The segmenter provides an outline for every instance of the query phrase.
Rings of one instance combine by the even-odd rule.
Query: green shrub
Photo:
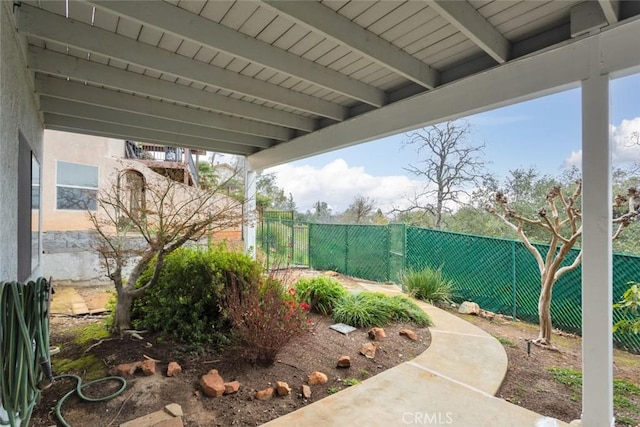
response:
[[[431,324],[430,317],[414,303],[408,299],[402,296],[395,296],[391,297],[381,293],[364,291],[356,294],[349,295],[338,302],[334,308],[333,317],[335,321],[358,327],[383,326],[395,321],[416,323],[420,325],[426,326]]]
[[[317,277],[300,279],[296,282],[295,287],[296,294],[299,300],[305,302],[310,305],[312,311],[327,315],[331,314],[337,302],[348,295],[348,291],[336,280],[326,276],[319,276]]]
[[[426,268],[418,271],[410,269],[402,273],[401,280],[403,287],[409,294],[416,298],[433,304],[450,302],[454,293],[453,283],[444,277],[441,269],[434,270],[429,268]]]
[[[222,247],[216,247],[211,249],[181,248],[167,256],[158,283],[147,290],[144,295],[135,300],[132,315],[136,327],[164,332],[192,345],[199,348],[202,344],[224,343],[230,327],[224,307],[225,290],[229,288],[234,280],[238,285],[257,284],[261,279],[261,267],[248,256],[242,253],[229,251]],[[147,282],[152,274],[154,265],[150,265],[139,279],[138,287]]]
[[[623,295],[621,301],[613,305],[613,309],[618,309],[629,317],[616,322],[613,327],[613,332],[619,332],[625,334],[640,334],[640,287],[638,283],[634,282],[628,282],[629,288]]]

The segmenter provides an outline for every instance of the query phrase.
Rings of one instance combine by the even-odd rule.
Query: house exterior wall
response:
[[[0,208],[0,281],[12,281],[18,278],[18,184],[19,135],[21,134],[35,157],[42,163],[43,127],[33,93],[32,75],[27,72],[26,61],[26,40],[15,32],[13,18],[13,2],[1,1],[0,6],[0,93],[0,147],[2,154],[0,158],[0,194],[2,198]],[[40,277],[42,270],[39,243],[36,252],[36,262],[32,261],[30,278]],[[0,417],[7,420],[7,414],[0,400]],[[40,233],[39,227],[35,231],[37,237]],[[42,241],[38,237],[37,242]]]
[[[43,257],[44,275],[58,281],[88,282],[108,281],[104,267],[94,247],[93,226],[85,210],[57,209],[57,173],[58,161],[62,161],[98,167],[98,191],[109,189],[116,182],[118,172],[127,169],[136,170],[144,176],[147,183],[151,183],[161,177],[140,161],[125,159],[125,142],[120,140],[47,130],[44,133],[44,171],[41,182],[42,203]],[[232,243],[241,240],[241,227],[219,231],[210,236],[213,241],[228,241]],[[188,186],[186,193],[196,190]],[[206,245],[207,237],[200,243]]]
[[[124,158],[124,141],[120,140],[49,130],[45,130],[44,135],[44,170],[42,182],[42,225],[43,231],[65,231],[88,230],[93,228],[85,210],[60,210],[56,208],[57,189],[56,188],[57,162],[62,161],[98,167],[98,188],[105,188],[111,181],[113,175],[118,169],[118,164],[113,159]]]
[[[19,135],[21,134],[28,143],[33,154],[42,164],[43,152],[43,126],[38,111],[33,89],[32,76],[27,70],[26,61],[26,40],[15,32],[13,18],[13,2],[4,2],[0,3],[0,90],[2,94],[0,98],[0,141],[2,152],[0,159],[0,193],[2,197],[0,204],[0,252],[0,280],[16,280],[18,268],[18,242],[16,231],[18,227],[18,166]],[[39,260],[32,264],[31,278],[41,276],[41,264]]]

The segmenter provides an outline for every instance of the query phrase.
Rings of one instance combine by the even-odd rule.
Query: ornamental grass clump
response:
[[[278,353],[293,339],[303,335],[311,329],[313,325],[308,317],[309,305],[304,302],[299,302],[287,291],[279,280],[272,277],[243,287],[233,284],[227,295],[226,304],[227,315],[231,322],[233,330],[255,353],[256,363],[263,366],[269,366],[274,364]]]
[[[454,287],[453,282],[445,278],[441,269],[434,270],[429,268],[425,268],[421,270],[416,270],[410,269],[402,273],[401,280],[403,289],[410,295],[418,299],[434,304],[451,302],[454,295]]]
[[[337,322],[344,323],[356,327],[384,326],[392,322],[412,322],[422,326],[428,326],[432,324],[430,319],[427,314],[414,303],[405,297],[400,295],[396,296],[388,296],[382,293],[365,291],[356,294],[352,294],[340,300],[334,308],[333,315],[333,319]]]
[[[349,294],[347,290],[343,287],[341,283],[334,279],[326,276],[320,276],[316,277],[299,279],[295,284],[295,291],[300,301],[303,301],[310,305],[311,309],[315,312],[325,315],[331,315],[337,302]]]

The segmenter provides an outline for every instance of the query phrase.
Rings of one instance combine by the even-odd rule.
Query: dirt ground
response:
[[[218,351],[210,350],[202,354],[191,354],[183,350],[184,346],[158,334],[145,333],[143,341],[129,336],[106,341],[88,351],[109,368],[124,363],[144,360],[145,356],[159,360],[157,374],[147,377],[140,373],[127,378],[128,387],[126,392],[108,402],[86,403],[72,396],[64,405],[63,414],[70,426],[113,426],[161,409],[168,403],[179,403],[183,409],[185,426],[256,426],[297,409],[356,383],[414,357],[426,350],[431,340],[428,328],[407,324],[396,324],[384,328],[387,336],[379,345],[374,360],[359,354],[360,345],[370,341],[365,328],[344,335],[329,328],[333,322],[328,318],[314,315],[315,328],[310,334],[289,344],[280,354],[274,366],[265,368],[253,365],[242,347],[233,347]],[[102,321],[95,318],[53,317],[51,329],[51,344],[63,347],[61,353],[53,357],[71,358],[84,356],[84,350],[73,342],[78,329],[87,324]],[[43,393],[42,400],[36,409],[31,426],[40,427],[58,424],[51,410],[61,396],[75,385],[71,380],[61,380]],[[238,393],[217,398],[206,397],[200,392],[199,379],[211,369],[217,369],[226,382],[236,380],[242,384]],[[292,390],[291,395],[264,401],[254,400],[256,391],[275,385],[276,380],[287,382]],[[325,384],[311,386],[311,399],[304,399],[300,393],[301,386],[313,371],[325,372],[330,380]],[[109,394],[115,387],[104,383],[88,390],[86,394],[90,396]],[[171,361],[179,362],[183,370],[182,374],[170,378],[166,376],[166,366]],[[399,330],[407,326],[418,334],[419,340],[414,342],[399,334]],[[338,357],[350,355],[351,367],[347,369],[335,367]]]
[[[200,355],[184,352],[184,347],[156,334],[144,334],[144,340],[127,337],[104,342],[88,352],[97,357],[105,368],[121,363],[142,360],[146,356],[160,360],[157,374],[148,378],[139,374],[129,379],[128,389],[123,395],[105,403],[84,403],[73,397],[65,404],[63,413],[72,426],[116,426],[123,422],[160,409],[167,403],[179,403],[185,411],[185,426],[202,426],[259,425],[347,387],[343,380],[362,380],[416,356],[426,349],[431,340],[428,329],[411,326],[420,336],[420,343],[413,343],[396,333],[403,325],[386,328],[387,338],[381,345],[374,361],[357,354],[360,344],[368,341],[365,330],[359,330],[346,336],[328,329],[329,321],[318,317],[314,333],[290,345],[282,352],[276,365],[270,368],[257,367],[247,361],[242,348],[230,348],[223,352],[210,351]],[[533,346],[528,351],[527,340],[537,337],[537,326],[498,318],[491,321],[474,316],[458,314],[455,309],[449,309],[453,313],[478,326],[499,339],[507,352],[509,363],[505,381],[496,396],[541,414],[569,422],[580,417],[581,401],[580,390],[555,381],[549,368],[581,369],[581,337],[559,333],[554,335],[554,343],[560,351],[552,351]],[[101,320],[97,318],[56,317],[52,323],[52,345],[62,345],[62,353],[58,357],[82,356],[84,350],[71,343],[78,327]],[[199,377],[211,369],[217,369],[226,381],[238,380],[242,384],[238,394],[213,399],[197,395]],[[36,409],[31,426],[42,427],[57,424],[50,410],[61,396],[74,385],[69,381],[61,381],[43,393],[43,399]],[[627,380],[640,387],[640,356],[614,349],[614,378]],[[617,426],[640,426],[640,395],[627,395],[629,405],[616,408]],[[287,381],[292,389],[292,395],[263,402],[254,400],[255,391],[273,385],[276,381]],[[315,370],[324,371],[329,377],[329,382],[321,386],[313,386],[311,399],[303,399],[299,393],[307,375]],[[168,361],[177,361],[184,368],[181,377],[169,378],[164,375]],[[335,362],[343,353],[351,357],[352,367],[347,370],[336,369]],[[84,288],[82,292],[85,299],[103,298],[103,289]],[[100,385],[86,394],[107,394],[110,386]],[[353,288],[357,285],[353,279],[339,276],[346,288]],[[293,278],[319,274],[308,270],[301,270]]]

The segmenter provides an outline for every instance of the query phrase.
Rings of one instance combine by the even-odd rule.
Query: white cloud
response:
[[[374,176],[366,172],[364,168],[349,166],[345,160],[337,159],[322,167],[282,165],[269,169],[266,173],[275,172],[277,177],[277,185],[284,189],[285,193],[291,193],[299,211],[304,212],[308,210],[313,211],[313,204],[318,201],[324,201],[331,207],[334,213],[342,212],[350,205],[356,195],[361,195],[375,200],[376,208],[380,208],[384,212],[388,212],[394,207],[406,206],[405,196],[412,193],[422,185],[419,181],[413,180],[406,176]]]
[[[628,162],[640,162],[640,116],[629,120],[623,119],[619,126],[610,125],[610,132],[613,150],[612,155],[614,164],[618,164]],[[565,159],[565,167],[577,166],[580,167],[582,162],[582,150],[572,151],[570,155]]]

